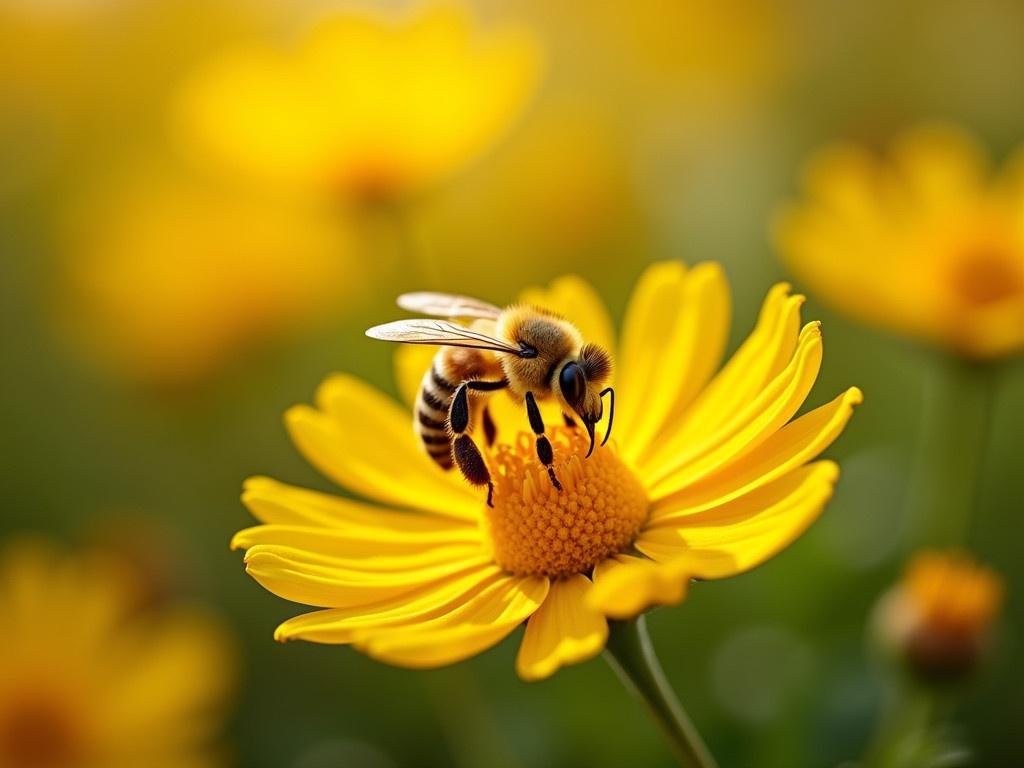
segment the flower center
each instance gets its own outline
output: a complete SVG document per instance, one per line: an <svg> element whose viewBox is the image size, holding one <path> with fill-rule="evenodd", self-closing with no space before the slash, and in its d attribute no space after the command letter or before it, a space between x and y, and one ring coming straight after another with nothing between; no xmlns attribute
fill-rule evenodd
<svg viewBox="0 0 1024 768"><path fill-rule="evenodd" d="M0 765L10 765L22 768L63 768L81 761L84 746L80 725L70 710L60 702L40 692L31 692L15 698L0 714Z"/></svg>
<svg viewBox="0 0 1024 768"><path fill-rule="evenodd" d="M952 284L955 291L966 303L973 305L983 305L992 304L1024 291L1024 275L1009 255L992 248L982 248L965 253L957 260L951 275Z"/></svg>
<svg viewBox="0 0 1024 768"><path fill-rule="evenodd" d="M538 461L533 434L519 433L513 445L499 444L492 453L490 462L494 484L493 507L485 511L496 563L515 574L555 576L589 572L598 562L629 547L647 515L648 501L642 485L611 447L596 447L592 455L586 458L590 440L583 430L559 427L547 430L554 449L554 470L563 490L553 487L546 470Z"/></svg>

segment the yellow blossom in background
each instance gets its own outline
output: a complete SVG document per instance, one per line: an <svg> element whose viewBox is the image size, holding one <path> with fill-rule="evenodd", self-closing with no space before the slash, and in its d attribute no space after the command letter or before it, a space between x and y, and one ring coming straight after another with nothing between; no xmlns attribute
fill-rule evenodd
<svg viewBox="0 0 1024 768"><path fill-rule="evenodd" d="M142 766L185 768L221 765L219 738L233 671L228 641L219 623L193 609L171 608L141 613L137 601L138 580L117 562L98 555L65 556L39 541L21 540L8 544L0 554L0 611L4 617L4 630L0 637L0 768L138 768Z"/></svg>
<svg viewBox="0 0 1024 768"><path fill-rule="evenodd" d="M540 67L539 47L526 29L511 25L482 29L466 6L453 2L417 6L405 13L353 8L321 20L293 50L249 49L228 52L199 71L183 90L176 112L177 123L183 137L201 160L212 159L233 172L289 187L323 190L358 200L396 200L441 183L490 148L515 122L535 89Z"/></svg>
<svg viewBox="0 0 1024 768"><path fill-rule="evenodd" d="M929 677L950 678L972 670L990 638L991 627L1000 610L1004 589L1002 581L992 570L975 562L971 556L959 552L922 551L908 565L903 580L880 601L876 623L885 643L902 655L914 670Z"/></svg>
<svg viewBox="0 0 1024 768"><path fill-rule="evenodd" d="M839 469L832 461L812 461L842 432L862 393L853 387L829 403L796 418L816 379L823 358L820 325L799 323L802 300L782 284L770 291L754 331L722 368L731 312L728 284L719 265L666 262L649 267L635 288L617 345L604 304L586 282L572 276L527 293L526 299L574 320L584 337L614 351L617 400L613 439L585 459L589 441L577 431L548 420L561 492L555 490L538 462L532 434L524 433L526 415L503 395L496 396L497 442L486 454L494 484L493 508L455 472L443 472L424 452L411 427L411 402L402 406L352 376L337 373L322 384L314 407L296 406L285 418L295 443L310 462L361 501L302 489L261 477L247 481L242 499L261 524L237 533L232 546L244 549L247 573L282 598L323 609L288 620L277 629L276 638L349 644L377 659L400 666L431 667L457 662L492 646L527 621L516 667L523 679L539 679L600 652L608 635L608 618L630 618L653 606L680 603L692 579L720 579L751 569L785 548L813 522L831 496ZM403 354L399 385L404 393L414 392L428 362L416 366Z"/></svg>
<svg viewBox="0 0 1024 768"><path fill-rule="evenodd" d="M256 346L286 339L344 311L351 298L361 293L367 275L340 218L333 212L291 201L214 188L165 175L143 173L118 183L82 203L70 217L59 311L67 329L93 358L145 383L172 387L194 384Z"/></svg>
<svg viewBox="0 0 1024 768"><path fill-rule="evenodd" d="M997 175L990 175L983 150L967 136L953 128L932 126L913 130L895 141L884 156L857 145L839 145L824 150L811 161L804 181L804 200L790 206L780 220L776 238L784 260L802 282L839 309L874 325L940 344L971 358L994 358L1024 350L1024 155L1016 157Z"/></svg>

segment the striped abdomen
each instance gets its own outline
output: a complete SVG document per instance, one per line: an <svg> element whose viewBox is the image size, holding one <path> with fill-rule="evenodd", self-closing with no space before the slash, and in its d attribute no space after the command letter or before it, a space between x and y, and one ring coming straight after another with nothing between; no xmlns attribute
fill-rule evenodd
<svg viewBox="0 0 1024 768"><path fill-rule="evenodd" d="M424 374L415 403L414 427L427 453L444 469L450 469L453 465L451 450L451 437L447 423L451 402L456 389L462 382L472 379L500 379L503 375L500 365L494 355L484 351L462 348L444 347L438 351L434 358L430 369ZM482 398L475 394L473 412L478 412Z"/></svg>

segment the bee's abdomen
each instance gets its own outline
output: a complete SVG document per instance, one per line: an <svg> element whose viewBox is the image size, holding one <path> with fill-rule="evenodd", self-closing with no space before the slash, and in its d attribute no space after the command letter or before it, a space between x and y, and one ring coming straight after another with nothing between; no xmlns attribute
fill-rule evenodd
<svg viewBox="0 0 1024 768"><path fill-rule="evenodd" d="M448 412L457 384L447 377L439 353L435 358L430 369L424 374L415 403L414 427L426 451L436 463L446 470L453 466L451 451L451 438L447 424Z"/></svg>

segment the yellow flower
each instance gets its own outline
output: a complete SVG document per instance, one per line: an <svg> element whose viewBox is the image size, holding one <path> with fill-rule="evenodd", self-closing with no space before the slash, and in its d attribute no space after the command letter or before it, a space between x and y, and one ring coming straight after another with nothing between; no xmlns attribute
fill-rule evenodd
<svg viewBox="0 0 1024 768"><path fill-rule="evenodd" d="M335 214L312 207L272 198L232 194L162 174L143 172L100 191L70 214L60 304L70 334L93 359L145 384L167 388L191 386L259 345L280 340L321 322L359 291L366 274Z"/></svg>
<svg viewBox="0 0 1024 768"><path fill-rule="evenodd" d="M422 5L404 16L366 10L351 10L323 20L294 51L247 50L228 53L200 74L184 89L178 113L185 138L231 169L277 183L339 191L359 200L391 200L413 194L450 176L487 150L521 113L537 82L540 55L535 42L522 28L507 26L484 32L464 5L453 3Z"/></svg>
<svg viewBox="0 0 1024 768"><path fill-rule="evenodd" d="M885 644L903 657L915 672L929 678L948 678L960 676L974 668L989 639L991 627L999 611L1004 591L1002 580L990 569L978 564L968 554L955 552L923 551L915 556L907 567L903 580L880 600L876 621L876 628Z"/></svg>
<svg viewBox="0 0 1024 768"><path fill-rule="evenodd" d="M194 610L168 608L139 614L136 578L116 562L97 555L63 556L40 542L23 540L9 544L0 557L0 610L6 623L0 637L0 768L134 768L138 766L211 766L220 764L215 744L231 676L227 641L218 623Z"/></svg>
<svg viewBox="0 0 1024 768"><path fill-rule="evenodd" d="M349 375L334 375L319 388L316 408L298 406L287 412L287 425L299 449L322 472L366 501L354 501L257 478L247 481L242 500L263 524L237 533L232 546L246 549L246 569L261 585L283 598L325 609L288 620L277 629L276 638L350 644L375 658L401 666L430 667L459 661L491 646L528 620L516 667L524 679L538 679L599 652L608 636L607 618L631 618L651 606L679 603L691 580L728 577L754 567L790 544L817 516L832 493L839 468L829 460L809 463L840 434L862 394L854 387L826 405L794 419L816 379L822 359L822 338L817 322L799 328L801 299L782 284L770 291L754 331L719 372L728 333L730 302L727 284L719 265L666 262L648 268L634 291L617 348L617 399L613 440L584 459L590 441L563 425L548 429L563 490L555 491L539 464L523 410L504 395L493 401L499 435L487 458L495 484L492 508L455 473L444 473L421 450L410 426L410 411ZM570 276L522 297L573 319L587 340L615 349L612 325L599 298L584 281ZM404 354L399 371L402 392L413 393L426 364L412 365Z"/></svg>
<svg viewBox="0 0 1024 768"><path fill-rule="evenodd" d="M1024 155L1009 163L1001 175L990 179L983 151L968 137L949 127L926 127L911 132L894 142L885 158L853 145L829 147L812 161L805 179L806 200L785 212L778 231L778 245L794 273L838 308L872 324L951 347L961 354L976 358L997 357L1024 349Z"/></svg>

